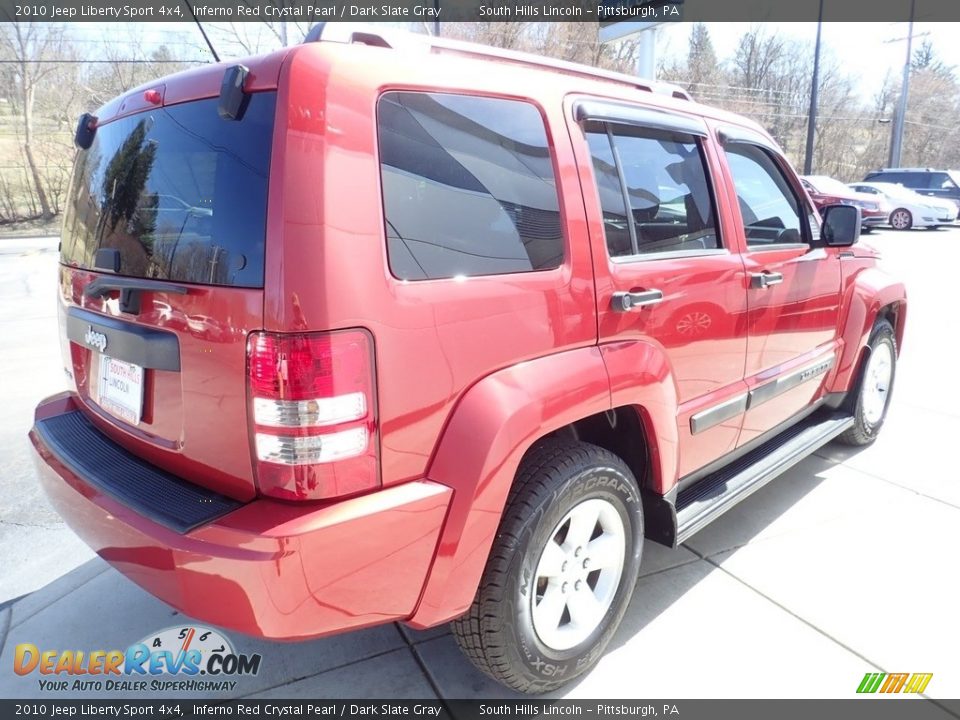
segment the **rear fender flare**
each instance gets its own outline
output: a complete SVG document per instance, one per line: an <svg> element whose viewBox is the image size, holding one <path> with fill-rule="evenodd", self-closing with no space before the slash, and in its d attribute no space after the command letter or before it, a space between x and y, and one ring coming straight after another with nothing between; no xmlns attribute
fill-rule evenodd
<svg viewBox="0 0 960 720"><path fill-rule="evenodd" d="M648 440L665 434L674 474L676 467L676 390L662 351L644 343L628 342L563 352L501 370L476 383L461 399L447 425L427 473L429 480L454 488L454 495L418 608L408 622L414 627L429 627L454 618L466 611L476 593L511 487L524 454L540 438L579 419L623 405L636 405ZM664 454L651 441L651 459L655 466ZM611 403L611 377L616 377L618 402ZM654 478L663 477L664 468L655 468ZM611 364L616 374L608 374Z"/></svg>
<svg viewBox="0 0 960 720"><path fill-rule="evenodd" d="M408 622L415 627L430 627L463 614L474 598L512 483L524 454L537 439L580 418L610 409L609 383L599 348L592 346L543 357L500 370L480 380L465 393L451 415L430 464L427 477L455 490L431 569L428 574L418 607Z"/></svg>

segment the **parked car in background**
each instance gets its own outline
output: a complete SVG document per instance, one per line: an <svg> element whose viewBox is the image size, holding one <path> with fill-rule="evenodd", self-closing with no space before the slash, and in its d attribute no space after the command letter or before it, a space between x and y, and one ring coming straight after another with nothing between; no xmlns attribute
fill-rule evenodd
<svg viewBox="0 0 960 720"><path fill-rule="evenodd" d="M960 218L960 171L952 170L936 170L929 168L886 168L868 174L863 181L898 184L910 189L923 196L936 198L950 201L954 208L954 214L952 219Z"/></svg>
<svg viewBox="0 0 960 720"><path fill-rule="evenodd" d="M861 208L862 232L870 232L873 227L887 223L888 214L882 210L876 198L870 195L865 195L855 192L838 180L827 176L801 176L801 182L819 211L829 205L840 204L853 205Z"/></svg>
<svg viewBox="0 0 960 720"><path fill-rule="evenodd" d="M911 190L900 185L883 182L862 182L849 184L849 188L864 195L878 198L890 225L896 230L906 230L916 227L935 229L942 225L953 223L954 217L952 203L948 200L941 200L920 195Z"/></svg>

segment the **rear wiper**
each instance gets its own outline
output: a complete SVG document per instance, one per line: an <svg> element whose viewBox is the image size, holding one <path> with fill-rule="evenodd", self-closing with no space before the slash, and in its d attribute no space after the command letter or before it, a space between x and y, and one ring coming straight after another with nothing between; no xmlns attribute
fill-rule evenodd
<svg viewBox="0 0 960 720"><path fill-rule="evenodd" d="M161 292L184 295L188 293L189 287L170 282L147 279L124 277L99 277L85 287L83 294L87 297L104 297L115 291L120 291L120 311L138 315L140 311L140 292Z"/></svg>

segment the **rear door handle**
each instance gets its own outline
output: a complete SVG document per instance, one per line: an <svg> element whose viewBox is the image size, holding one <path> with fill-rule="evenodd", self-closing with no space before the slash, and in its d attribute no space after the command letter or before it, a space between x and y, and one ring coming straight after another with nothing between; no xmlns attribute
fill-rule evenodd
<svg viewBox="0 0 960 720"><path fill-rule="evenodd" d="M657 289L651 289L646 291L636 292L617 292L612 295L612 307L615 312L626 312L657 304L663 301L663 292Z"/></svg>
<svg viewBox="0 0 960 720"><path fill-rule="evenodd" d="M758 289L763 289L783 282L783 273L769 272L764 271L759 273L751 273L751 288Z"/></svg>

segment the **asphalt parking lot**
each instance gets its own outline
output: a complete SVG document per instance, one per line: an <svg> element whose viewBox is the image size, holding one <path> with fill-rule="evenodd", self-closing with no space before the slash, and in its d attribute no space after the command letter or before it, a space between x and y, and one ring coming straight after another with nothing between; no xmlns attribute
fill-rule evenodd
<svg viewBox="0 0 960 720"><path fill-rule="evenodd" d="M863 239L884 251L884 264L907 282L910 302L906 334L888 423L876 444L862 451L829 444L674 551L647 543L641 576L623 625L598 667L559 695L571 698L853 697L865 672L933 672L925 694L936 699L960 697L958 562L960 543L960 477L954 455L960 431L960 393L956 381L955 269L960 265L960 227L936 231L878 232ZM54 310L56 241L0 240L0 372L3 406L0 418L0 447L5 469L0 482L0 697L40 697L37 678L12 673L14 646L28 641L44 649L121 649L161 629L188 621L103 563L65 528L38 489L26 437L37 400L63 387ZM509 697L507 691L482 676L463 659L445 628L422 633L391 625L302 644L273 644L229 633L238 650L263 654L260 674L239 680L230 697L441 697L446 698ZM90 691L59 696L115 696L119 694Z"/></svg>

